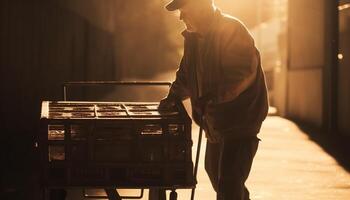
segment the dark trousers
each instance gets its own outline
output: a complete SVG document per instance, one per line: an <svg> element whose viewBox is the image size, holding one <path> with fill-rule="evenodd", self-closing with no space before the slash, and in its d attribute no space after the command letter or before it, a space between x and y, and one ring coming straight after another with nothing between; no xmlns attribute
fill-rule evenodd
<svg viewBox="0 0 350 200"><path fill-rule="evenodd" d="M245 185L247 179L251 169L252 163L258 147L259 139L256 137L245 139L229 139L227 138L223 139L218 143L213 143L207 142L205 161L205 168L210 179L213 187L217 194L217 200L249 200L249 192Z"/></svg>

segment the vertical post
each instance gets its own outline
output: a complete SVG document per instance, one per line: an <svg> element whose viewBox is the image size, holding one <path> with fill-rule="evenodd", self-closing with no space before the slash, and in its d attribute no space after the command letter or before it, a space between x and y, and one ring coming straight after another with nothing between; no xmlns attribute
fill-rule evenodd
<svg viewBox="0 0 350 200"><path fill-rule="evenodd" d="M67 88L65 84L63 84L63 100L66 101L67 99Z"/></svg>
<svg viewBox="0 0 350 200"><path fill-rule="evenodd" d="M338 12L338 1L332 1L324 0L325 16L324 21L325 19L325 63L323 73L323 111L323 129L328 133L337 132L337 126L338 92L338 57L337 59L338 51L338 33L339 29L338 20L339 13Z"/></svg>

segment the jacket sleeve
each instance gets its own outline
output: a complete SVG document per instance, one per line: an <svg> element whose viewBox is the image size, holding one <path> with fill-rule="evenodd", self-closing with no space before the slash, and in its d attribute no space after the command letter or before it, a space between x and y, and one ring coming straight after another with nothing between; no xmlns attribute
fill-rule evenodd
<svg viewBox="0 0 350 200"><path fill-rule="evenodd" d="M173 82L169 91L168 97L174 98L180 100L184 100L188 98L189 98L190 94L189 89L187 77L188 70L187 70L185 65L184 58L182 58L181 61L180 65L176 73L176 78L174 82Z"/></svg>
<svg viewBox="0 0 350 200"><path fill-rule="evenodd" d="M232 101L248 88L254 81L256 76L258 64L258 60L257 51L254 44L254 40L244 25L239 22L232 24L226 24L230 27L225 27L222 37L221 44L221 50L220 54L222 79L218 85L217 103L222 103Z"/></svg>

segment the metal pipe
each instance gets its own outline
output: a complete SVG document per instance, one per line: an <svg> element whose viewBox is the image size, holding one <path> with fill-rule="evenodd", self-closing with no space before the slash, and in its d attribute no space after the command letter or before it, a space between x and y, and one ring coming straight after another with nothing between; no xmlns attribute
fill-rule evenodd
<svg viewBox="0 0 350 200"><path fill-rule="evenodd" d="M199 163L200 151L201 147L201 143L203 131L203 116L201 116L200 122L200 126L198 140L197 150L196 154L196 158L194 172L194 176L197 180L198 165ZM194 200L195 190L196 187L194 187L193 189L192 187L191 196L191 200Z"/></svg>
<svg viewBox="0 0 350 200"><path fill-rule="evenodd" d="M68 86L84 86L103 85L114 85L119 86L117 85L130 86L166 86L170 87L172 83L167 81L72 81L70 82L65 82L62 84L63 92L63 100L66 101L67 101L67 92Z"/></svg>
<svg viewBox="0 0 350 200"><path fill-rule="evenodd" d="M160 85L158 86L165 85L170 86L171 84L171 82L163 81L74 81L70 82L66 82L62 84L65 86L74 85L146 85L155 86Z"/></svg>

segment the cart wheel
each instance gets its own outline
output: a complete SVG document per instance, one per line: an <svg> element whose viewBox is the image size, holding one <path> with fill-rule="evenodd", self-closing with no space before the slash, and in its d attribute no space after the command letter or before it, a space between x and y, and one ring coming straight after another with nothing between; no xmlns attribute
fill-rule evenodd
<svg viewBox="0 0 350 200"><path fill-rule="evenodd" d="M165 189L156 188L152 188L150 189L149 190L149 200L166 200L166 194Z"/></svg>
<svg viewBox="0 0 350 200"><path fill-rule="evenodd" d="M177 200L177 192L174 190L172 190L170 194L170 200Z"/></svg>
<svg viewBox="0 0 350 200"><path fill-rule="evenodd" d="M67 194L66 190L62 189L50 189L49 194L49 200L65 200L67 195Z"/></svg>

